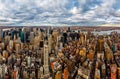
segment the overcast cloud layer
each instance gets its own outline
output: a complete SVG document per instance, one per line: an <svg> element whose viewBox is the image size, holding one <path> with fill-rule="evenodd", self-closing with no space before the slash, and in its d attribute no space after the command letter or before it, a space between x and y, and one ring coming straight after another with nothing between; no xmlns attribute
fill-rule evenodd
<svg viewBox="0 0 120 79"><path fill-rule="evenodd" d="M85 25L90 26L94 25L109 24L120 24L120 0L0 0L0 25L16 25L20 26L27 25L31 25L35 26L40 25L83 25L81 26Z"/></svg>

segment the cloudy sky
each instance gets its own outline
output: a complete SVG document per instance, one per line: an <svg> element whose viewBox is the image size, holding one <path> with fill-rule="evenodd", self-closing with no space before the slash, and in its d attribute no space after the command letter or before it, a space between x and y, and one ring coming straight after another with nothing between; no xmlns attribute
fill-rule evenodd
<svg viewBox="0 0 120 79"><path fill-rule="evenodd" d="M120 0L0 0L0 25L22 26L31 25L35 26L40 25L73 25L78 25L85 26L83 25L90 26L107 24L120 24Z"/></svg>

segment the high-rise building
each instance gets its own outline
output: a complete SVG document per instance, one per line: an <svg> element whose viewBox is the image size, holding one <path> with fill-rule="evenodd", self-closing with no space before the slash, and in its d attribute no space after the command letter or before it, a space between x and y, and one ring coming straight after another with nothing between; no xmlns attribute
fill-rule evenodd
<svg viewBox="0 0 120 79"><path fill-rule="evenodd" d="M3 31L4 30L0 29L0 41L2 41L3 35Z"/></svg>

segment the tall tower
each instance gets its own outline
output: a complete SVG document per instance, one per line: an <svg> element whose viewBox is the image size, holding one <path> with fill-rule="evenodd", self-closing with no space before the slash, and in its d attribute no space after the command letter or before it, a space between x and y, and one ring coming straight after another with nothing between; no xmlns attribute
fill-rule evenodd
<svg viewBox="0 0 120 79"><path fill-rule="evenodd" d="M0 29L0 42L2 40L3 36L3 31L4 30Z"/></svg>
<svg viewBox="0 0 120 79"><path fill-rule="evenodd" d="M51 53L52 45L52 35L50 33L48 40L49 52L50 53Z"/></svg>
<svg viewBox="0 0 120 79"><path fill-rule="evenodd" d="M16 53L19 53L20 51L20 44L18 43L14 46L16 46L15 49L16 49Z"/></svg>
<svg viewBox="0 0 120 79"><path fill-rule="evenodd" d="M49 53L48 49L48 45L44 45L44 66L43 64L44 70L44 78L49 77L49 69L48 58L48 53L49 55L48 51Z"/></svg>
<svg viewBox="0 0 120 79"><path fill-rule="evenodd" d="M33 43L34 39L34 32L30 32L30 42Z"/></svg>
<svg viewBox="0 0 120 79"><path fill-rule="evenodd" d="M23 42L24 44L25 38L24 28L23 28L20 34L21 42Z"/></svg>
<svg viewBox="0 0 120 79"><path fill-rule="evenodd" d="M101 37L98 41L98 49L101 53L104 49L104 41Z"/></svg>

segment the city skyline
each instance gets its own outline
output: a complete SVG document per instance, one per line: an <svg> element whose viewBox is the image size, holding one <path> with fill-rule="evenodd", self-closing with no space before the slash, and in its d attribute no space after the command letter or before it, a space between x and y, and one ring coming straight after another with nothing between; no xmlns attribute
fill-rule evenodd
<svg viewBox="0 0 120 79"><path fill-rule="evenodd" d="M0 26L40 26L44 25L51 26L115 26L120 27L120 6L120 0L0 0Z"/></svg>

